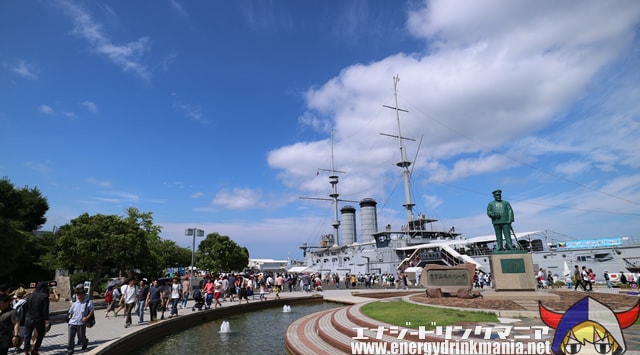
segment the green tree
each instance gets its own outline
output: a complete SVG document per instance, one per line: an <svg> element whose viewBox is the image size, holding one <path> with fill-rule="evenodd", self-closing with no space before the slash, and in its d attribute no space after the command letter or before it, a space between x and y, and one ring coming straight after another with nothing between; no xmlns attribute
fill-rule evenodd
<svg viewBox="0 0 640 355"><path fill-rule="evenodd" d="M0 246L0 276L10 275L14 271L20 269L24 262L31 262L28 245L34 240L33 232L41 227L46 221L45 215L49 208L48 202L37 188L16 188L8 178L4 177L0 181Z"/></svg>
<svg viewBox="0 0 640 355"><path fill-rule="evenodd" d="M191 259L191 249L178 246L173 240L159 240L158 242L154 242L150 249L153 256L152 270L147 274L152 277L159 276L163 276L165 270L169 267L183 266L190 265Z"/></svg>
<svg viewBox="0 0 640 355"><path fill-rule="evenodd" d="M228 236L224 236L217 233L211 233L198 245L197 264L199 268L213 272L224 271L241 271L248 265L249 253L246 247L242 247L238 245Z"/></svg>
<svg viewBox="0 0 640 355"><path fill-rule="evenodd" d="M57 240L57 248L53 257L58 267L66 268L71 270L82 269L94 275L94 284L100 280L105 264L113 259L112 255L114 247L126 229L119 216L98 214L91 216L85 213L59 228L56 234Z"/></svg>

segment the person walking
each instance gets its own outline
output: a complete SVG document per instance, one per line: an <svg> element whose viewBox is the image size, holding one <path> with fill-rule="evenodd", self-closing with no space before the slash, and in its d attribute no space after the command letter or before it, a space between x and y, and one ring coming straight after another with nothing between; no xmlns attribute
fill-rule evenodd
<svg viewBox="0 0 640 355"><path fill-rule="evenodd" d="M220 302L220 298L222 294L224 291L224 286L222 280L222 275L220 275L216 281L214 283L214 308L215 310L218 306L222 308L222 304Z"/></svg>
<svg viewBox="0 0 640 355"><path fill-rule="evenodd" d="M71 306L69 310L68 333L67 354L73 354L75 346L75 338L78 337L83 351L88 347L88 340L86 336L86 326L89 319L93 316L94 308L93 302L89 299L82 284L78 284L75 289L76 295L76 301Z"/></svg>
<svg viewBox="0 0 640 355"><path fill-rule="evenodd" d="M190 278L189 276L185 276L183 281L182 282L182 302L180 306L184 309L187 308L187 303L190 295L192 291L191 289Z"/></svg>
<svg viewBox="0 0 640 355"><path fill-rule="evenodd" d="M205 298L206 304L205 309L210 309L213 301L214 291L214 286L212 278L208 278L206 283L203 288L203 293L205 294Z"/></svg>
<svg viewBox="0 0 640 355"><path fill-rule="evenodd" d="M139 286L137 289L136 294L136 298L137 306L136 313L139 318L138 324L144 323L144 311L146 307L146 303L150 289L146 282L144 278L139 282Z"/></svg>
<svg viewBox="0 0 640 355"><path fill-rule="evenodd" d="M584 267L583 265L581 275L582 276L583 286L587 291L591 291L593 290L593 287L589 273L585 265ZM589 286L589 289L587 290L586 287Z"/></svg>
<svg viewBox="0 0 640 355"><path fill-rule="evenodd" d="M105 303L107 304L107 308L105 314L105 318L109 318L109 312L114 311L114 314L117 306L117 304L116 300L114 296L114 290L118 288L117 287L111 286L106 288L105 295Z"/></svg>
<svg viewBox="0 0 640 355"><path fill-rule="evenodd" d="M249 303L247 290L248 288L248 279L241 276L239 276L236 282L237 282L240 289L239 294L238 301L240 305L242 303L242 299L246 299L246 303Z"/></svg>
<svg viewBox="0 0 640 355"><path fill-rule="evenodd" d="M49 322L49 291L47 282L42 281L37 284L35 291L27 299L25 306L26 310L25 315L25 335L24 347L25 353L31 352L37 354L41 345ZM37 337L32 350L31 347L31 340L34 329L37 331Z"/></svg>
<svg viewBox="0 0 640 355"><path fill-rule="evenodd" d="M15 310L11 309L11 298L7 293L2 293L0 296L0 355L4 355L8 354L9 348L18 346L21 340L19 335L20 320Z"/></svg>
<svg viewBox="0 0 640 355"><path fill-rule="evenodd" d="M598 291L598 287L596 283L596 279L595 274L591 268L589 268L588 271L588 273L590 281L590 285L596 289L596 293Z"/></svg>
<svg viewBox="0 0 640 355"><path fill-rule="evenodd" d="M149 307L150 313L150 321L155 323L158 319L157 314L159 306L162 302L162 288L159 284L158 280L154 279L150 288L146 299L146 303Z"/></svg>
<svg viewBox="0 0 640 355"><path fill-rule="evenodd" d="M580 270L578 265L575 265L574 273L575 285L574 291L576 291L579 285L580 286L582 287L584 291L586 291L586 287L585 286L582 278L582 274Z"/></svg>
<svg viewBox="0 0 640 355"><path fill-rule="evenodd" d="M164 280L162 283L162 300L160 308L161 315L160 320L164 320L165 319L164 314L167 309L168 308L171 297L172 286L168 282L168 280Z"/></svg>
<svg viewBox="0 0 640 355"><path fill-rule="evenodd" d="M606 282L608 290L612 288L611 280L610 279L610 275L609 275L607 270L605 270L603 276Z"/></svg>
<svg viewBox="0 0 640 355"><path fill-rule="evenodd" d="M13 292L15 298L12 303L12 309L15 311L20 323L19 329L19 333L14 334L20 336L22 341L25 336L25 323L26 317L25 315L26 309L25 305L27 300L25 298L27 291L21 286ZM20 352L23 349L20 349L21 343L16 347L16 351Z"/></svg>
<svg viewBox="0 0 640 355"><path fill-rule="evenodd" d="M171 304L171 312L169 318L173 318L178 316L178 304L182 297L182 286L179 281L178 275L174 276L171 288L170 300Z"/></svg>
<svg viewBox="0 0 640 355"><path fill-rule="evenodd" d="M134 308L136 304L137 288L135 279L130 278L127 284L122 286L121 289L122 296L121 299L121 309L124 305L125 313L125 323L124 327L127 328L132 325L132 319L131 315Z"/></svg>
<svg viewBox="0 0 640 355"><path fill-rule="evenodd" d="M554 288L554 279L551 271L548 271L547 278L547 283L549 287Z"/></svg>
<svg viewBox="0 0 640 355"><path fill-rule="evenodd" d="M236 278L233 274L229 274L231 275L228 275L228 280L229 288L228 295L231 303L235 301L235 297L237 294L236 288L235 285Z"/></svg>

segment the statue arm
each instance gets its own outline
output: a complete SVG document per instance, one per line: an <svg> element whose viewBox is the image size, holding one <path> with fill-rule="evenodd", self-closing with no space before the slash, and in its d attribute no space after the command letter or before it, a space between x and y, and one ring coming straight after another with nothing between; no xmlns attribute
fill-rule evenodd
<svg viewBox="0 0 640 355"><path fill-rule="evenodd" d="M511 206L508 202L506 202L508 211L509 219L510 223L513 222L515 222L515 219L512 207Z"/></svg>

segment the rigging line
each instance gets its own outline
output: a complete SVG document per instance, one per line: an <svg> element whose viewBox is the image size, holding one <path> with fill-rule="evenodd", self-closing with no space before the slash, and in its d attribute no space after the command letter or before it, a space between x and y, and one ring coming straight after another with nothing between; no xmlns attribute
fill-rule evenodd
<svg viewBox="0 0 640 355"><path fill-rule="evenodd" d="M427 114L419 108L409 104L412 107L423 114L427 118L437 123L443 127L480 146L494 153L504 157L512 161L520 164L539 172L564 181L598 193L623 201L631 203L636 205L640 205L640 202L633 201L598 189L590 187L582 183L565 178L524 162L518 160L512 157L502 153L476 140L453 128L446 125L440 121Z"/></svg>
<svg viewBox="0 0 640 355"><path fill-rule="evenodd" d="M614 211L596 210L579 208L562 206L533 202L526 200L517 199L511 198L510 200L532 205L554 208L569 210L573 210L577 211L586 212L606 214L612 215L635 216L640 216L640 214L636 213L616 212ZM478 195L482 196L486 196L486 193L485 193L455 185L444 183L440 183L451 187Z"/></svg>
<svg viewBox="0 0 640 355"><path fill-rule="evenodd" d="M411 168L410 173L410 178L412 177L414 168L415 168L416 164L416 163L421 146L424 136L424 134L422 134L416 152Z"/></svg>
<svg viewBox="0 0 640 355"><path fill-rule="evenodd" d="M386 200L385 201L382 205L383 208L386 207L394 193L399 184L397 181L388 195Z"/></svg>

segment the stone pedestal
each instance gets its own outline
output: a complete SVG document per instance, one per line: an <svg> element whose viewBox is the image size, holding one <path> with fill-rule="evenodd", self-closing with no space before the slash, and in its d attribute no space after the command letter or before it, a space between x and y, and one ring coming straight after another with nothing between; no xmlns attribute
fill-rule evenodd
<svg viewBox="0 0 640 355"><path fill-rule="evenodd" d="M535 281L536 272L534 268L531 255L527 253L517 252L505 252L501 253L495 253L490 256L490 264L493 282L493 288L497 291L535 291L536 287L536 279Z"/></svg>

